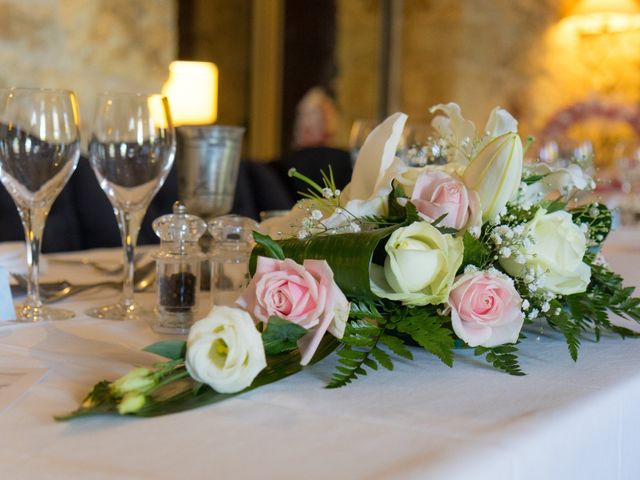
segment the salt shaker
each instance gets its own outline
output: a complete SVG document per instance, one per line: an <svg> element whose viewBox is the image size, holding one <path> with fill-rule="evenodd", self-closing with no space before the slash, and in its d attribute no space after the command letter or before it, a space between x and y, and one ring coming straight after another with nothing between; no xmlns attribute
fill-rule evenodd
<svg viewBox="0 0 640 480"><path fill-rule="evenodd" d="M187 333L197 314L200 278L200 266L204 257L198 245L198 241L206 230L206 224L201 218L187 213L186 207L178 201L173 206L173 213L157 218L151 225L161 241L160 250L155 256L156 262L157 293L156 310L158 317L153 327L157 332L182 334Z"/></svg>
<svg viewBox="0 0 640 480"><path fill-rule="evenodd" d="M249 280L249 260L254 243L253 236L253 231L258 229L257 222L249 218L236 215L224 215L209 222L208 228L213 240L213 248L211 258L211 296L213 305L220 305L233 306L247 285Z"/></svg>

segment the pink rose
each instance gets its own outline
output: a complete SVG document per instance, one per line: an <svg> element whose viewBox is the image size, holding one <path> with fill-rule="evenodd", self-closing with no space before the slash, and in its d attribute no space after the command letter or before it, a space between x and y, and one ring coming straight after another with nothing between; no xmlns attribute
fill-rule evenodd
<svg viewBox="0 0 640 480"><path fill-rule="evenodd" d="M342 338L349 313L349 302L333 279L333 273L326 261L306 259L303 266L290 259L279 260L259 256L255 273L247 288L236 303L248 311L256 321L267 323L270 316L277 316L306 328L310 332L298 341L301 354L301 364L306 365L312 358L325 332L328 331L337 338Z"/></svg>
<svg viewBox="0 0 640 480"><path fill-rule="evenodd" d="M524 321L524 316L521 310L522 301L510 278L497 271L476 271L461 275L456 279L449 296L449 302L451 309L452 326L456 335L472 347L480 346L489 347L516 342Z"/></svg>
<svg viewBox="0 0 640 480"><path fill-rule="evenodd" d="M417 177L410 200L416 207L421 216L426 220L432 221L446 214L440 225L460 230L466 227L481 226L481 216L479 198L476 192L468 189L460 179L441 171L435 170L426 170Z"/></svg>

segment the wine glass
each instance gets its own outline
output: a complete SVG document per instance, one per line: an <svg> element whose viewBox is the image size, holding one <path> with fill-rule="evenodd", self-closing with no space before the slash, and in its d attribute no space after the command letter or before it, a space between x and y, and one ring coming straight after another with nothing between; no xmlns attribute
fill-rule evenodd
<svg viewBox="0 0 640 480"><path fill-rule="evenodd" d="M349 146L351 157L352 165L354 165L357 159L360 150L369 134L373 131L378 123L376 120L370 119L356 119L353 123L350 133L349 142Z"/></svg>
<svg viewBox="0 0 640 480"><path fill-rule="evenodd" d="M65 319L75 316L72 311L42 306L39 293L39 258L44 225L51 206L76 168L80 152L78 108L74 92L62 90L13 88L3 91L0 95L0 179L15 202L24 227L27 247L28 280L28 291L26 301L16 307L17 320L27 322Z"/></svg>
<svg viewBox="0 0 640 480"><path fill-rule="evenodd" d="M163 184L171 168L175 153L175 136L167 98L161 95L154 95L119 93L104 93L99 96L94 117L94 123L89 148L90 162L101 187L111 202L118 222L123 243L125 274L122 296L118 303L92 309L86 312L92 317L119 320L143 318L148 314L133 299L134 251L142 219L151 201Z"/></svg>

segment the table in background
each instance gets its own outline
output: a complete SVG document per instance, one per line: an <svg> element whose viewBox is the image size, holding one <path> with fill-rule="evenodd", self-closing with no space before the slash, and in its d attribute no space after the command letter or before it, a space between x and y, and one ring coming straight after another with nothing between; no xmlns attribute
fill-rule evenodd
<svg viewBox="0 0 640 480"><path fill-rule="evenodd" d="M144 322L97 321L81 314L85 307L106 301L107 290L64 302L80 314L74 320L36 325L15 325L0 327L0 367L47 367L48 375L0 415L0 468L2 478L75 478L126 479L222 478L343 479L364 478L505 479L637 479L640 475L640 342L606 335L599 343L584 339L578 364L571 360L562 337L548 329L532 332L521 347L521 362L527 377L513 377L496 371L467 351L457 351L453 370L417 349L414 362L397 359L395 372L377 371L338 391L323 389L336 362L333 357L290 378L219 404L175 415L150 419L95 417L57 424L52 416L74 409L95 382L124 374L133 365L147 365L157 358L139 349L159 339ZM633 284L640 285L640 232L621 232L613 237L608 248L610 264Z"/></svg>

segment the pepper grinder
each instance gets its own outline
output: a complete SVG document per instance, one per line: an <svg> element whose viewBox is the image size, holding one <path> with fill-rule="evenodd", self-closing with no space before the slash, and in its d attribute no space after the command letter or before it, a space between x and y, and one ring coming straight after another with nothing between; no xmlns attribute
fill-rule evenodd
<svg viewBox="0 0 640 480"><path fill-rule="evenodd" d="M249 261L254 244L253 231L258 229L258 224L253 219L233 214L218 217L210 222L208 226L209 232L213 238L213 247L211 257L211 297L213 305L234 306L236 300L242 293L249 281Z"/></svg>
<svg viewBox="0 0 640 480"><path fill-rule="evenodd" d="M206 230L206 223L201 218L187 213L186 208L182 203L176 202L173 206L173 214L164 215L156 219L152 225L154 231L161 241L160 249L156 256L156 277L158 282L156 307L157 319L153 327L158 333L184 334L188 332L197 314L200 278L200 270L201 262L205 258L198 245L198 241Z"/></svg>

